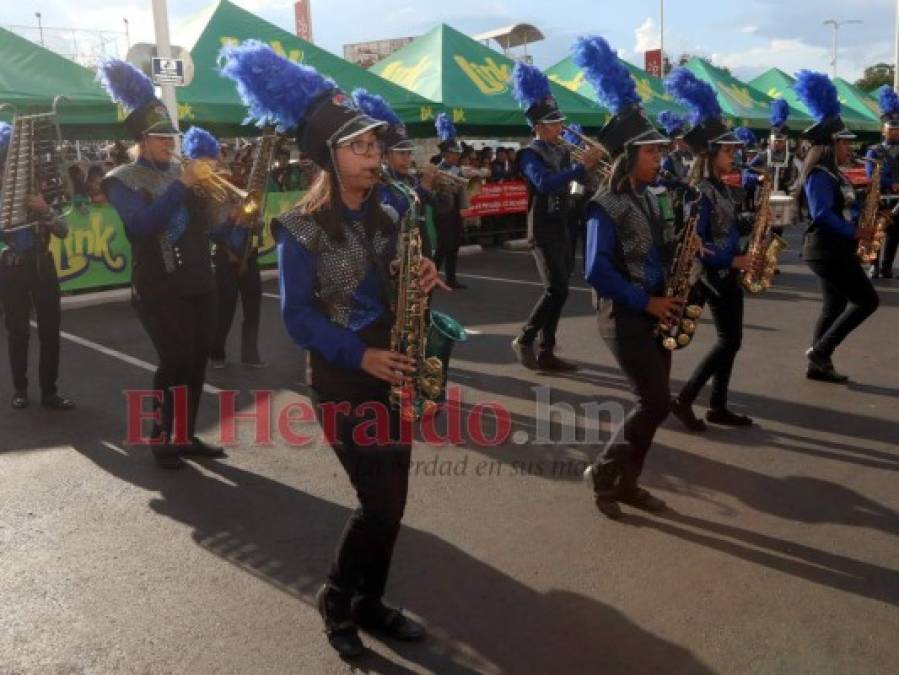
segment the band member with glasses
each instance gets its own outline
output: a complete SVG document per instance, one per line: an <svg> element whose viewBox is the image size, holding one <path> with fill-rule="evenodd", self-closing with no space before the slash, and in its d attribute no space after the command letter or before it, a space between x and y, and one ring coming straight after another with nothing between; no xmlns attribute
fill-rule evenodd
<svg viewBox="0 0 899 675"><path fill-rule="evenodd" d="M389 402L390 387L413 375L414 360L389 350L392 315L391 263L396 253L398 226L381 207L375 187L380 179L385 123L366 116L328 78L275 54L268 46L253 40L222 51L222 73L235 81L240 95L255 120L295 129L298 148L322 170L300 204L271 223L278 247L282 314L289 336L309 354L308 380L322 429L355 489L361 506L348 519L327 579L315 598L331 645L344 658L359 656L364 650L357 628L398 640L422 640L426 630L405 613L385 603L383 598L407 497L411 444L399 435L399 415ZM420 269L422 289L427 292L440 283L433 263L425 259ZM388 423L389 428L371 429L379 421Z"/></svg>

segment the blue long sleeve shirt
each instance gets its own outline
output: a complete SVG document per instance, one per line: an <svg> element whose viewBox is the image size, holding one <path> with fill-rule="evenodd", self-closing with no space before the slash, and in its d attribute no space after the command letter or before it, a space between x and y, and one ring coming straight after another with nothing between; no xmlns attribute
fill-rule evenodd
<svg viewBox="0 0 899 675"><path fill-rule="evenodd" d="M370 270L354 290L349 327L342 326L332 321L322 311L316 299L316 280L318 257L297 241L289 232L280 227L277 232L277 250L282 317L288 333L298 346L316 352L329 363L348 369L357 370L361 368L362 359L367 346L356 332L372 324L385 312L380 276L374 269ZM361 213L353 213L354 217L361 217Z"/></svg>
<svg viewBox="0 0 899 675"><path fill-rule="evenodd" d="M813 171L808 177L804 186L809 212L813 225L823 231L850 239L854 238L856 229L855 223L847 221L836 209L836 203L835 196L839 188L832 177L821 171ZM857 218L857 204L853 214L853 221Z"/></svg>
<svg viewBox="0 0 899 675"><path fill-rule="evenodd" d="M407 197L396 190L386 185L381 185L378 189L378 197L380 203L391 207L397 214L400 221L411 206ZM419 184L414 189L421 203L426 204L432 193Z"/></svg>
<svg viewBox="0 0 899 675"><path fill-rule="evenodd" d="M242 252L249 231L244 227L238 226L229 218L222 223L211 228L209 234L210 240L217 244L226 244L232 252L237 253Z"/></svg>
<svg viewBox="0 0 899 675"><path fill-rule="evenodd" d="M166 231L173 242L180 238L187 226L188 215L185 203L188 188L179 180L173 181L164 192L148 204L140 192L132 189L117 179L106 180L104 186L109 201L117 211L125 227L126 233L130 239L154 236ZM153 169L152 164L142 158L137 162Z"/></svg>
<svg viewBox="0 0 899 675"><path fill-rule="evenodd" d="M764 169L766 162L766 155L760 153L754 157L742 171L741 176L741 181L742 187L750 193L754 192L758 185L760 176L758 172L751 169Z"/></svg>
<svg viewBox="0 0 899 675"><path fill-rule="evenodd" d="M528 151L523 151L520 160L520 165L522 172L538 192L545 195L553 194L566 189L572 180L582 182L587 178L584 166L579 163L573 163L570 168L560 172L556 172L545 163L536 152Z"/></svg>
<svg viewBox="0 0 899 675"><path fill-rule="evenodd" d="M713 237L711 220L712 212L712 202L704 195L699 202L699 215L697 223L697 233L702 240L703 246L710 253L704 253L701 258L702 263L707 267L713 269L727 269L731 267L734 258L740 253L740 239L739 228L736 218L730 225L727 240L722 244L717 244Z"/></svg>
<svg viewBox="0 0 899 675"><path fill-rule="evenodd" d="M587 282L594 288L600 297L608 298L636 312L645 311L652 296L659 295L663 291L666 272L661 253L656 246L652 246L644 264L644 282L641 287L633 283L623 274L615 264L618 241L615 223L598 203L591 202L587 209L585 269Z"/></svg>

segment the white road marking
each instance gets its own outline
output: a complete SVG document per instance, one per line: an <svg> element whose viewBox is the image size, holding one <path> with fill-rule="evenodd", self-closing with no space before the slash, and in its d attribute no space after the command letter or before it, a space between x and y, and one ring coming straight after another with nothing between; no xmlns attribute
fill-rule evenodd
<svg viewBox="0 0 899 675"><path fill-rule="evenodd" d="M86 348L91 349L100 353L149 372L156 372L157 366L153 364L132 356L87 339L64 331L60 331L60 337L74 343ZM213 395L219 395L223 390L208 384L204 384L204 392ZM37 328L36 322L30 321L33 327Z"/></svg>

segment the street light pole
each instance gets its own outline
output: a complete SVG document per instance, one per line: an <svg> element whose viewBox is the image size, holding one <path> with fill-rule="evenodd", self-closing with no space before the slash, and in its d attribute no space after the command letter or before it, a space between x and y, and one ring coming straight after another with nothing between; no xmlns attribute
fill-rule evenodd
<svg viewBox="0 0 899 675"><path fill-rule="evenodd" d="M171 47L170 42L166 0L152 0L152 4L156 43L157 56L161 58L171 58ZM161 84L160 87L162 100L168 110L176 129L179 128L177 107L174 84Z"/></svg>
<svg viewBox="0 0 899 675"><path fill-rule="evenodd" d="M854 24L859 24L863 21L854 19L838 21L833 19L829 19L822 22L825 25L831 25L833 29L833 35L832 58L831 64L833 68L833 79L837 79L838 67L837 69L838 57L838 30L841 25Z"/></svg>
<svg viewBox="0 0 899 675"><path fill-rule="evenodd" d="M664 0L660 0L660 50L661 56L660 75L663 79L666 75L665 70L664 40ZM896 1L899 3L899 0Z"/></svg>
<svg viewBox="0 0 899 675"><path fill-rule="evenodd" d="M42 47L45 47L43 30L42 23L42 16L40 12L34 12L37 19L39 32L40 43Z"/></svg>
<svg viewBox="0 0 899 675"><path fill-rule="evenodd" d="M126 54L130 47L130 33L129 22L126 16L122 18L125 27L126 45Z"/></svg>

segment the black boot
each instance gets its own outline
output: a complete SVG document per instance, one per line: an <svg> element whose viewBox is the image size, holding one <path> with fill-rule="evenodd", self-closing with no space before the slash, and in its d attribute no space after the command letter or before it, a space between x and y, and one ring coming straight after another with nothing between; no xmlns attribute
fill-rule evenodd
<svg viewBox="0 0 899 675"><path fill-rule="evenodd" d="M388 606L380 599L371 599L357 596L352 603L352 614L358 626L370 633L406 642L414 642L423 640L426 635L426 630L422 625L411 618L400 609Z"/></svg>
<svg viewBox="0 0 899 675"><path fill-rule="evenodd" d="M223 448L206 442L194 435L191 439L191 444L182 448L181 451L183 455L189 456L213 458L218 457L223 457L225 453Z"/></svg>
<svg viewBox="0 0 899 675"><path fill-rule="evenodd" d="M636 466L629 463L624 467L618 490L617 501L650 512L657 513L666 509L666 503L638 485L638 479L640 471Z"/></svg>
<svg viewBox="0 0 899 675"><path fill-rule="evenodd" d="M813 348L810 348L805 352L809 362L807 370L807 378L819 381L842 384L850 380L847 376L836 371L830 357L820 353Z"/></svg>
<svg viewBox="0 0 899 675"><path fill-rule="evenodd" d="M594 500L599 511L610 519L619 519L623 515L617 501L618 494L617 479L617 467L613 464L597 466L590 466L584 473L584 477L593 492Z"/></svg>
<svg viewBox="0 0 899 675"><path fill-rule="evenodd" d="M338 590L326 583L321 587L316 595L316 606L325 624L325 632L331 645L342 658L352 658L361 655L364 651L364 646L358 634L357 627L353 619L350 604L350 599Z"/></svg>
<svg viewBox="0 0 899 675"><path fill-rule="evenodd" d="M720 425L736 427L747 427L752 425L752 420L748 416L737 414L725 408L713 408L706 411L706 420L712 423Z"/></svg>
<svg viewBox="0 0 899 675"><path fill-rule="evenodd" d="M555 355L553 348L541 348L537 360L537 366L539 370L547 372L572 372L578 370L578 366L575 363L564 360Z"/></svg>
<svg viewBox="0 0 899 675"><path fill-rule="evenodd" d="M158 467L168 469L180 469L186 466L184 462L181 458L179 449L175 446L168 444L152 445L151 450Z"/></svg>
<svg viewBox="0 0 899 675"><path fill-rule="evenodd" d="M707 431L707 427L704 421L696 417L691 404L685 403L678 398L673 398L671 402L671 412L689 431L696 432L703 432Z"/></svg>
<svg viewBox="0 0 899 675"><path fill-rule="evenodd" d="M74 402L57 394L53 394L48 396L42 397L41 402L41 406L48 409L63 411L67 411L72 410L76 407Z"/></svg>

